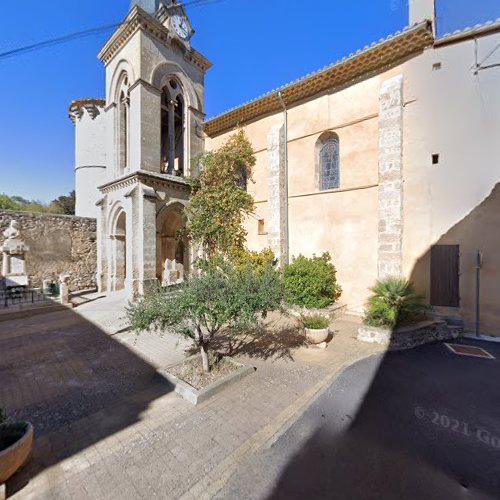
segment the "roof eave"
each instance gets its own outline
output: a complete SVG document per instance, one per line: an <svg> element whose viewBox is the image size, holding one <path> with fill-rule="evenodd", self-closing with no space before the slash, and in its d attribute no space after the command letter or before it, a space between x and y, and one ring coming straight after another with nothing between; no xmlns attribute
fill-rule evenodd
<svg viewBox="0 0 500 500"><path fill-rule="evenodd" d="M205 122L204 129L208 136L212 137L231 129L240 124L246 123L259 117L282 109L276 94L280 91L287 106L295 103L324 91L329 88L334 88L345 84L377 69L381 69L398 60L402 60L414 53L419 53L425 48L432 45L434 40L430 21L424 21L372 44L316 72L282 86L255 99L223 113ZM385 53L394 46L396 51L394 55ZM385 55L385 59L377 59Z"/></svg>

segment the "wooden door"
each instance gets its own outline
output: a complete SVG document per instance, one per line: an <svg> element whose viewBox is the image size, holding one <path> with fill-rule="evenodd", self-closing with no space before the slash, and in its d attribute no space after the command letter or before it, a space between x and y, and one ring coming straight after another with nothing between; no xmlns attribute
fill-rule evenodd
<svg viewBox="0 0 500 500"><path fill-rule="evenodd" d="M459 307L459 245L433 245L431 248L431 305L436 306Z"/></svg>

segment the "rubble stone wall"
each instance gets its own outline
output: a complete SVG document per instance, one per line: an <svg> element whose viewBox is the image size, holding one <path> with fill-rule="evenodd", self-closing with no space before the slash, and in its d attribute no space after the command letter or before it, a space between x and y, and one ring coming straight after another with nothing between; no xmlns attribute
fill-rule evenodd
<svg viewBox="0 0 500 500"><path fill-rule="evenodd" d="M96 220L92 218L18 211L0 210L0 246L4 240L3 233L9 226L12 219L18 220L21 237L29 247L29 251L26 255L26 271L31 280L31 287L41 287L44 279L57 279L61 273L68 273L70 277L70 287L71 291L90 289L96 287Z"/></svg>

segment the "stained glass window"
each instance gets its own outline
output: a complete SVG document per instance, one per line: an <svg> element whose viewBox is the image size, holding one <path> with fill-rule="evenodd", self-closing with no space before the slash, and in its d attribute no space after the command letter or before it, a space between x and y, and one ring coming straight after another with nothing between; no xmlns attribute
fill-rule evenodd
<svg viewBox="0 0 500 500"><path fill-rule="evenodd" d="M334 189L339 188L339 143L337 138L329 138L322 146L320 152L320 190Z"/></svg>

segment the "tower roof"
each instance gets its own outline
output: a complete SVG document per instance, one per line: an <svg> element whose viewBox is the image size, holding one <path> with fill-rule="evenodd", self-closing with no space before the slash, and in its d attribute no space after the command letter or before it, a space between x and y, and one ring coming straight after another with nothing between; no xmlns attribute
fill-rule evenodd
<svg viewBox="0 0 500 500"><path fill-rule="evenodd" d="M171 5L172 0L131 0L130 7L131 11L136 5L141 8L145 11L150 14L155 14L159 8L161 4Z"/></svg>

